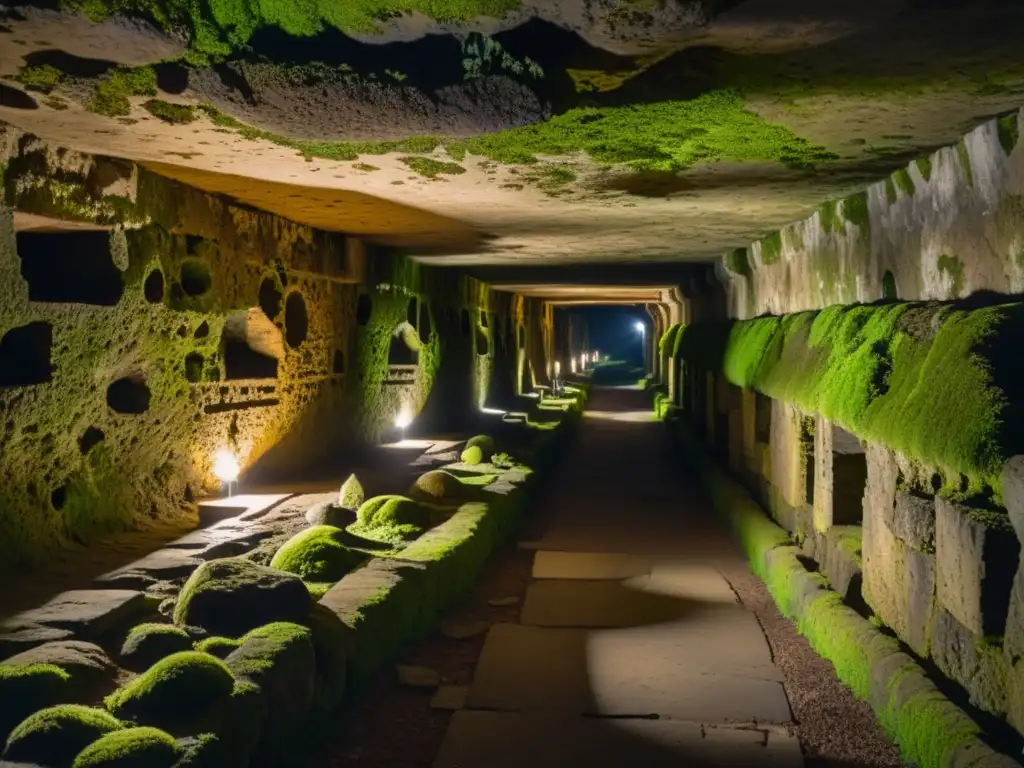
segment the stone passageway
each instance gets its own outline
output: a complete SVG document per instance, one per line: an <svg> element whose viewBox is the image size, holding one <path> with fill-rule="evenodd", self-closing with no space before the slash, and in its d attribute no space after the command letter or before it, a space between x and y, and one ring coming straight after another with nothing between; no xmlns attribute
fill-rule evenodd
<svg viewBox="0 0 1024 768"><path fill-rule="evenodd" d="M490 630L463 710L454 715L435 765L441 768L590 765L767 765L802 766L799 743L784 727L793 720L780 674L756 616L742 605L722 572L744 565L728 533L713 520L691 480L680 475L663 426L652 419L645 394L631 389L596 389L578 439L538 513L547 521L533 560L533 582L527 589L519 624L495 624Z"/></svg>

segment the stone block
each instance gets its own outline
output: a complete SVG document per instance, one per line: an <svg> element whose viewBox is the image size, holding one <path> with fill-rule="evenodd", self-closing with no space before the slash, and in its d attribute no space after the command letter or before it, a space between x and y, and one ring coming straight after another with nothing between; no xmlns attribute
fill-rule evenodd
<svg viewBox="0 0 1024 768"><path fill-rule="evenodd" d="M61 593L42 606L16 615L0 624L0 635L13 633L33 631L37 628L44 627L70 632L76 639L94 640L125 626L146 612L148 604L142 592L127 590L74 590ZM48 637L45 640L67 640L66 636ZM23 650L42 643L34 643L18 650Z"/></svg>
<svg viewBox="0 0 1024 768"><path fill-rule="evenodd" d="M909 612L906 601L907 589L907 576L904 561L904 544L894 536L883 518L884 508L873 507L865 509L865 518L862 535L863 598L880 618L902 638L909 637Z"/></svg>
<svg viewBox="0 0 1024 768"><path fill-rule="evenodd" d="M94 579L93 584L98 588L105 589L114 585L125 586L131 583L133 578L139 579L139 583L144 589L146 580L159 581L187 576L199 566L203 561L197 557L194 550L179 548L165 548L151 553L142 558L114 571L109 572Z"/></svg>
<svg viewBox="0 0 1024 768"><path fill-rule="evenodd" d="M1010 605L1004 639L1004 647L1011 662L1015 663L1024 657L1024 567L1019 567L1011 593Z"/></svg>
<svg viewBox="0 0 1024 768"><path fill-rule="evenodd" d="M937 587L939 603L973 634L984 636L1004 635L1009 607L1011 589L1019 558L1020 544L1007 518L996 513L971 509L936 497L936 547L938 582Z"/></svg>
<svg viewBox="0 0 1024 768"><path fill-rule="evenodd" d="M932 658L942 672L968 690L972 703L984 710L1001 716L1006 713L1008 667L1002 649L973 634L961 624L947 610L939 610L934 621L931 646Z"/></svg>
<svg viewBox="0 0 1024 768"><path fill-rule="evenodd" d="M1024 659L1015 663L1008 673L1007 688L1008 695L1007 704L1007 718L1011 725L1024 735Z"/></svg>
<svg viewBox="0 0 1024 768"><path fill-rule="evenodd" d="M1024 455L1019 455L1010 458L1006 463L1001 474L1001 487L1003 499L1009 514L1010 520L1016 533L1018 540L1024 542Z"/></svg>
<svg viewBox="0 0 1024 768"><path fill-rule="evenodd" d="M935 552L935 501L933 497L922 497L898 491L896 495L891 528L894 534L914 549L926 552Z"/></svg>
<svg viewBox="0 0 1024 768"><path fill-rule="evenodd" d="M902 550L906 569L907 633L902 639L917 653L922 656L929 656L933 625L936 610L935 563L934 555L904 546Z"/></svg>
<svg viewBox="0 0 1024 768"><path fill-rule="evenodd" d="M833 589L841 595L848 603L855 604L861 600L862 573L860 552L862 532L860 526L834 526L825 534L817 536L817 559L821 571L826 575Z"/></svg>
<svg viewBox="0 0 1024 768"><path fill-rule="evenodd" d="M773 484L779 491L783 500L791 507L796 507L805 503L804 465L801 450L801 417L795 409L778 400L771 400L771 418L772 430L770 444L770 478Z"/></svg>
<svg viewBox="0 0 1024 768"><path fill-rule="evenodd" d="M883 522L892 532L894 524L894 510L899 468L894 454L883 446L868 443L865 454L867 474L863 505L863 522L867 529L873 520Z"/></svg>

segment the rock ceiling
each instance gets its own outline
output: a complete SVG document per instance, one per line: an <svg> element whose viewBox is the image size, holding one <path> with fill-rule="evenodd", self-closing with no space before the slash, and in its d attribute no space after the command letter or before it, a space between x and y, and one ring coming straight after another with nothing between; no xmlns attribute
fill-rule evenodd
<svg viewBox="0 0 1024 768"><path fill-rule="evenodd" d="M699 3L676 0L373 0L359 6L383 11L355 19L345 0L324 0L312 16L227 17L230 4L212 1L210 18L185 18L177 0L95 0L86 18L70 0L64 10L28 6L0 10L0 119L48 140L84 151L131 158L163 174L320 227L358 234L438 263L483 267L705 261L812 212L824 200L849 194L990 118L1024 103L1024 7L1015 0L868 0L842 4L803 0L737 0ZM102 7L135 9L129 14L95 15ZM439 21L417 12L428 6L443 18Z"/></svg>

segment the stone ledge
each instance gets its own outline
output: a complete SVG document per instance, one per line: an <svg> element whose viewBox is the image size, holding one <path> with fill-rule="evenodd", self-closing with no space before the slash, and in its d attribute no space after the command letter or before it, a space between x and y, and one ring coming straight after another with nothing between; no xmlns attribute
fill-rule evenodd
<svg viewBox="0 0 1024 768"><path fill-rule="evenodd" d="M898 746L906 762L924 768L976 767L1001 768L1020 765L1014 758L997 752L985 743L983 728L940 692L913 658L901 652L898 644L841 601L839 594L825 587L821 575L809 573L797 557L798 550L788 542L788 537L704 451L686 426L680 422L675 425L682 448L699 470L717 513L723 517L737 535L755 573L765 581L781 613L791 619L817 652L832 663L840 680L871 705L881 725Z"/></svg>

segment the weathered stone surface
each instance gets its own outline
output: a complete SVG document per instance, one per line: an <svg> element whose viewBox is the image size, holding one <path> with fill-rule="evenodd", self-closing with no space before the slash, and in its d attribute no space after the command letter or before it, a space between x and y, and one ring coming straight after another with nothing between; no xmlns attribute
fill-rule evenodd
<svg viewBox="0 0 1024 768"><path fill-rule="evenodd" d="M520 598L516 596L507 596L509 597L495 598L488 600L488 604L493 607L507 607L515 605L520 602Z"/></svg>
<svg viewBox="0 0 1024 768"><path fill-rule="evenodd" d="M1012 590L1005 634L1005 649L1011 661L1015 662L1024 657L1024 567L1018 567Z"/></svg>
<svg viewBox="0 0 1024 768"><path fill-rule="evenodd" d="M817 547L817 559L821 570L827 577L834 590L838 592L849 602L855 602L861 600L861 559L859 555L861 538L861 526L834 525L825 535L815 537L819 543Z"/></svg>
<svg viewBox="0 0 1024 768"><path fill-rule="evenodd" d="M459 640L472 638L487 632L490 627L489 623L485 621L461 622L443 621L440 626L440 632L446 638Z"/></svg>
<svg viewBox="0 0 1024 768"><path fill-rule="evenodd" d="M89 692L101 691L113 683L118 672L117 667L102 648L92 643L74 640L66 640L45 643L34 648L24 651L4 660L5 664L21 665L38 664L52 664L60 667L70 674L74 687L82 691Z"/></svg>
<svg viewBox="0 0 1024 768"><path fill-rule="evenodd" d="M1007 519L996 513L977 511L936 497L937 592L940 604L971 632L978 635L1002 635L1005 629L1011 588L1019 557L1020 545Z"/></svg>
<svg viewBox="0 0 1024 768"><path fill-rule="evenodd" d="M35 624L9 624L5 627L0 624L0 659L37 647L49 642L67 640L73 638L73 633L69 630Z"/></svg>
<svg viewBox="0 0 1024 768"><path fill-rule="evenodd" d="M185 549L165 548L154 552L124 567L97 577L92 584L99 588L109 588L114 584L133 583L125 580L136 576L152 582L186 576L203 562L195 556L195 552ZM140 583L142 589L149 584Z"/></svg>
<svg viewBox="0 0 1024 768"><path fill-rule="evenodd" d="M892 533L885 521L886 514L891 511L895 492L895 464L888 465L883 450L875 451L876 468L882 476L875 489L871 488L872 448L869 447L869 482L868 495L874 500L865 505L865 515L862 535L863 593L864 599L880 618L902 638L908 637L909 620L905 597L906 593L906 574L903 557L904 546Z"/></svg>
<svg viewBox="0 0 1024 768"><path fill-rule="evenodd" d="M935 556L909 547L902 547L906 568L907 632L903 639L914 651L922 656L928 657L932 634L932 626L936 611Z"/></svg>
<svg viewBox="0 0 1024 768"><path fill-rule="evenodd" d="M1004 466L1001 476L1002 495L1018 540L1024 542L1024 455L1010 457Z"/></svg>
<svg viewBox="0 0 1024 768"><path fill-rule="evenodd" d="M972 702L983 710L1001 715L1006 712L1007 680L1007 665L1002 648L991 645L983 638L974 635L945 610L939 610L935 619L932 633L931 654L938 667L948 676L960 684L968 691Z"/></svg>
<svg viewBox="0 0 1024 768"><path fill-rule="evenodd" d="M894 534L915 549L927 552L935 552L935 501L933 497L926 498L899 491L896 495L895 506L893 511L892 530Z"/></svg>
<svg viewBox="0 0 1024 768"><path fill-rule="evenodd" d="M239 559L224 559L206 563L196 570L183 589L176 606L174 615L175 623L201 627L213 634L236 637L250 630L277 621L301 621L310 611L312 601L304 584L297 576Z"/></svg>
<svg viewBox="0 0 1024 768"><path fill-rule="evenodd" d="M305 512L305 518L308 524L312 527L323 525L344 529L356 520L356 510L347 509L332 503L320 503L312 506Z"/></svg>
<svg viewBox="0 0 1024 768"><path fill-rule="evenodd" d="M1024 733L1024 659L1015 663L1008 673L1007 689L1008 693L1007 706L1007 720L1019 731Z"/></svg>
<svg viewBox="0 0 1024 768"><path fill-rule="evenodd" d="M409 687L435 689L441 684L441 675L435 670L418 666L396 665L396 671L398 678L400 684Z"/></svg>
<svg viewBox="0 0 1024 768"><path fill-rule="evenodd" d="M781 498L791 508L799 507L807 501L803 458L801 450L801 416L793 407L780 400L773 399L771 405L771 417L772 433L770 462L772 485L777 488Z"/></svg>
<svg viewBox="0 0 1024 768"><path fill-rule="evenodd" d="M90 640L96 639L113 630L125 625L146 611L147 603L143 593L130 590L97 589L93 590L74 590L61 593L42 606L16 615L0 625L0 633L7 634L23 631L31 635L33 628L41 626L71 632L76 638ZM63 637L50 635L46 640L64 639ZM42 637L47 633L37 633ZM0 634L0 643L4 638Z"/></svg>
<svg viewBox="0 0 1024 768"><path fill-rule="evenodd" d="M468 686L460 686L442 685L437 690L430 704L432 708L453 711L460 710L464 708L468 690Z"/></svg>

